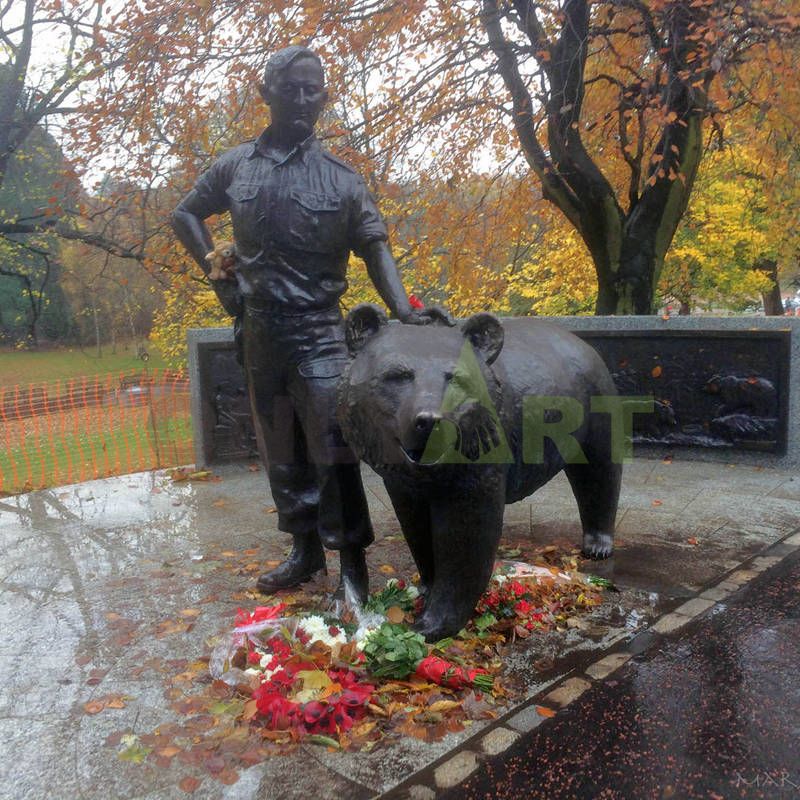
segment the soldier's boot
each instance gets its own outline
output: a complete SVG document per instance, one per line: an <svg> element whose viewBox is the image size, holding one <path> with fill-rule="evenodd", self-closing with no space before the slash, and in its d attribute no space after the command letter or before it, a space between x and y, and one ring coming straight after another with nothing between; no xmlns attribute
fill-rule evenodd
<svg viewBox="0 0 800 800"><path fill-rule="evenodd" d="M318 572L326 568L326 563L324 549L316 532L302 535L293 533L293 547L288 559L270 571L261 575L257 582L257 589L264 593L273 593L279 590L294 587L309 580Z"/></svg>
<svg viewBox="0 0 800 800"><path fill-rule="evenodd" d="M334 596L339 599L346 599L345 582L349 585L359 603L363 605L367 601L369 587L368 572L365 556L365 551L363 547L355 545L342 548L340 552L340 582Z"/></svg>

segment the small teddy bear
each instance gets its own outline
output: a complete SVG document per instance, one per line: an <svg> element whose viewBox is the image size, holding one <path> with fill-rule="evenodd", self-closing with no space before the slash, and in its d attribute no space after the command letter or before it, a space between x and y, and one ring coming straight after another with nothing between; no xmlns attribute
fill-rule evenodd
<svg viewBox="0 0 800 800"><path fill-rule="evenodd" d="M206 261L211 265L211 269L207 276L211 280L232 279L235 271L236 257L236 252L234 243L228 241L224 241L216 245L213 251L209 252L205 257Z"/></svg>

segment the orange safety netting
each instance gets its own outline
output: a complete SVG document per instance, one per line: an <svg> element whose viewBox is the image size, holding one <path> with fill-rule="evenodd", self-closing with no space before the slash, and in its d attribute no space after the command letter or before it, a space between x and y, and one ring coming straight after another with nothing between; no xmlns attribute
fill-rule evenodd
<svg viewBox="0 0 800 800"><path fill-rule="evenodd" d="M164 370L149 370L145 373L130 373L87 376L49 383L0 387L0 494L8 494L155 468L169 467L193 462L193 450L188 377L183 373Z"/></svg>

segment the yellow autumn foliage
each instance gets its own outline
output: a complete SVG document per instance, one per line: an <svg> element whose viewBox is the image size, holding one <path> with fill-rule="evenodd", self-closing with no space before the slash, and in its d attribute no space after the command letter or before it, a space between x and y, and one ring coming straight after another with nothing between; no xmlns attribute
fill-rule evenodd
<svg viewBox="0 0 800 800"><path fill-rule="evenodd" d="M542 231L538 247L534 249L526 263L518 270L509 275L503 310L509 313L561 316L565 315L593 313L597 292L596 275L592 259L581 237L569 223L558 215L551 212L547 228Z"/></svg>
<svg viewBox="0 0 800 800"><path fill-rule="evenodd" d="M166 290L163 307L156 313L150 339L171 367L185 367L187 360L186 336L189 328L205 328L230 326L231 319L222 308L214 292L205 284L183 276L177 278L173 286Z"/></svg>
<svg viewBox="0 0 800 800"><path fill-rule="evenodd" d="M666 298L673 297L692 306L699 304L709 308L726 307L741 310L770 288L770 279L752 267L762 258L778 258L785 237L774 230L774 219L763 196L765 178L763 161L755 148L743 144L735 148L729 147L708 154L702 164L691 203L667 255L659 289Z"/></svg>

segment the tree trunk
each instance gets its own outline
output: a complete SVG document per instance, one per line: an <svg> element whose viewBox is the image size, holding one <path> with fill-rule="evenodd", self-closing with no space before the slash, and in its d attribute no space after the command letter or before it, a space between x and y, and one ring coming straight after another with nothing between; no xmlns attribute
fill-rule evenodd
<svg viewBox="0 0 800 800"><path fill-rule="evenodd" d="M515 0L511 3L483 0L481 21L513 105L515 129L526 160L541 181L543 197L557 206L578 230L594 260L598 281L597 314L652 314L654 295L666 254L689 199L703 152L702 126L709 107L707 91L714 72L704 67L698 53L697 34L709 15L705 4L683 0L672 5L659 32L645 2L629 4L641 13L654 59L660 59L664 79L658 90L664 121L649 153L633 140L626 113L638 107L641 116L652 101L641 93L641 85L627 87L612 79L621 89L617 135L622 156L630 168L627 211L618 199L614 188L591 157L582 138L581 116L586 92L585 70L592 36L590 0L565 0L561 5L561 25L551 32L533 0ZM529 85L520 69L519 51L506 37L501 21L506 16L527 36L541 72L546 77L544 111L547 124L546 142L540 136Z"/></svg>
<svg viewBox="0 0 800 800"><path fill-rule="evenodd" d="M762 292L762 297L765 316L783 316L784 310L779 284L776 259L762 258L755 262L752 267L753 270L763 273L772 281L772 288L766 292Z"/></svg>
<svg viewBox="0 0 800 800"><path fill-rule="evenodd" d="M97 358L102 358L102 349L100 331L98 311L96 305L92 302L92 309L94 325L96 346L96 354Z"/></svg>
<svg viewBox="0 0 800 800"><path fill-rule="evenodd" d="M131 339L134 343L137 338L137 333L134 318L129 300L127 296L127 289L126 294L125 306L126 312L131 334Z"/></svg>
<svg viewBox="0 0 800 800"><path fill-rule="evenodd" d="M661 263L654 254L654 243L635 240L628 236L623 239L617 262L608 265L608 243L604 241L600 248L591 247L590 251L595 263L598 280L598 295L595 312L598 315L653 315L654 283L655 278L660 272Z"/></svg>

